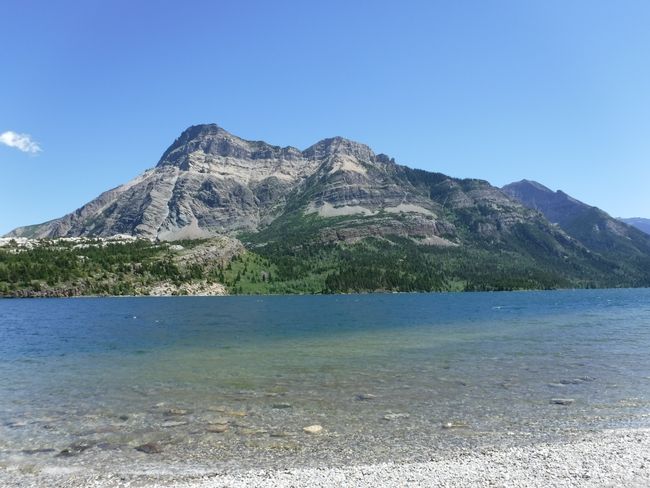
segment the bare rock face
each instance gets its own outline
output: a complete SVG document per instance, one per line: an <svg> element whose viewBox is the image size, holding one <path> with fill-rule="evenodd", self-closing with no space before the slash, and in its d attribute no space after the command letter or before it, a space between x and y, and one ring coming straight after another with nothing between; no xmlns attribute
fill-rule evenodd
<svg viewBox="0 0 650 488"><path fill-rule="evenodd" d="M16 229L11 235L37 237L80 236L84 235L107 236L118 233L167 240L208 237L238 230L256 230L261 224L269 222L282 211L287 193L316 169L320 161L307 159L295 148L281 148L261 142L246 141L230 134L218 126L212 124L189 127L165 152L156 167L144 173L126 184L104 193L78 210L59 219L37 226Z"/></svg>
<svg viewBox="0 0 650 488"><path fill-rule="evenodd" d="M339 137L325 139L302 151L293 147L274 146L261 141L247 141L231 134L215 124L191 126L165 151L157 165L129 182L106 192L79 209L61 218L43 224L15 229L10 235L32 237L110 236L120 234L164 240L193 239L260 231L285 216L315 216L332 222L320 233L323 241L354 241L371 236L397 235L410 238L427 245L459 245L464 237L457 232L459 227L468 228L477 239L504 240L504 232L521 222L539 217L486 182L478 180L460 180L398 165L388 156L375 154L368 146Z"/></svg>

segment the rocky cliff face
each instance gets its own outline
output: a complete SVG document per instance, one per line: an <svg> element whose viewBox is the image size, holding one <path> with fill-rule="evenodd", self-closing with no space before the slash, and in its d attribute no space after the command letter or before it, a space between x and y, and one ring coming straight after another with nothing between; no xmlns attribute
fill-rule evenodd
<svg viewBox="0 0 650 488"><path fill-rule="evenodd" d="M35 237L84 236L106 236L121 233L150 238L173 239L206 237L244 229L253 230L274 218L282 210L286 194L317 169L318 160L305 157L294 147L281 148L261 142L246 141L230 134L218 126L211 124L190 127L167 149L156 166L126 184L104 193L86 205L60 219L37 226L16 229L11 235L27 235Z"/></svg>

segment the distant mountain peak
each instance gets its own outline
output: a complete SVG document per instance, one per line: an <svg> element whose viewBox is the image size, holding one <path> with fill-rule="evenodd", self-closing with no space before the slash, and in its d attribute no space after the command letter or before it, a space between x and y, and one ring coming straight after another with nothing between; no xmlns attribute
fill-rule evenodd
<svg viewBox="0 0 650 488"><path fill-rule="evenodd" d="M504 186L504 188L518 186L529 186L541 191L553 193L553 190L534 180L523 179L519 181L512 183L508 185Z"/></svg>
<svg viewBox="0 0 650 488"><path fill-rule="evenodd" d="M347 154L363 160L369 160L374 158L375 154L369 146L340 136L327 138L320 141L303 151L303 155L307 157L314 157L318 158L325 157L336 154Z"/></svg>
<svg viewBox="0 0 650 488"><path fill-rule="evenodd" d="M592 250L608 253L613 249L626 250L630 255L650 252L650 242L635 229L610 216L605 212L595 207L582 202L559 190L555 192L536 182L527 180L523 180L503 186L502 191L528 208L539 211L550 221L557 224L572 237L576 238Z"/></svg>
<svg viewBox="0 0 650 488"><path fill-rule="evenodd" d="M552 221L557 222L561 215L556 215L554 211L549 209L549 207L561 207L567 204L574 206L585 208L592 208L591 206L572 197L561 190L554 191L542 184L534 180L522 179L522 180L508 184L502 187L502 191L514 198L520 201L530 208L541 211ZM560 213L565 211L563 208Z"/></svg>

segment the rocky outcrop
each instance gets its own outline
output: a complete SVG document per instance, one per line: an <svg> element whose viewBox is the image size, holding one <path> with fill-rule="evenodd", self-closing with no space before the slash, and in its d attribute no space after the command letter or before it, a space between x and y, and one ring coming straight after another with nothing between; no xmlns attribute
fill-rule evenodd
<svg viewBox="0 0 650 488"><path fill-rule="evenodd" d="M137 290L137 295L160 296L176 296L180 295L201 296L219 296L228 295L228 291L224 285L219 283L208 283L202 280L201 282L185 283L178 285L168 282L160 283L150 287Z"/></svg>

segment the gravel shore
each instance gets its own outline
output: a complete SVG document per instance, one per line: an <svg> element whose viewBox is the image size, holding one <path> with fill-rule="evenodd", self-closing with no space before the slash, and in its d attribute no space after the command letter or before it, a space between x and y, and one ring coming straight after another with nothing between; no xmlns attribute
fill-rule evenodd
<svg viewBox="0 0 650 488"><path fill-rule="evenodd" d="M167 487L190 488L235 487L378 487L419 486L436 487L483 486L532 487L645 487L650 486L650 429L615 430L592 434L571 443L541 444L503 449L489 448L478 451L463 450L447 453L441 453L439 457L423 463L401 464L388 463L365 466L352 466L339 468L268 470L233 472L214 471L189 474L159 473L144 468L142 473L106 473L70 470L53 467L30 473L15 471L8 465L0 470L0 486L13 487L140 487L144 488Z"/></svg>

